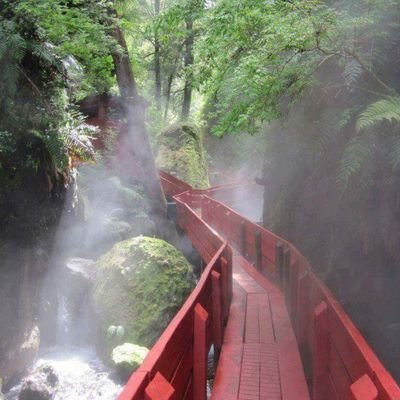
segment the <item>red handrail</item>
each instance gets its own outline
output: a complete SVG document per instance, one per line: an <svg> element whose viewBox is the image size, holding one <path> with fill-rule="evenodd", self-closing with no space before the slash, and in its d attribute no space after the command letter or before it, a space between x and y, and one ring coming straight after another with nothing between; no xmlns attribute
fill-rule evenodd
<svg viewBox="0 0 400 400"><path fill-rule="evenodd" d="M206 391L206 380L207 358L211 345L215 345L213 350L217 353L221 350L224 327L228 316L232 293L232 254L230 248L225 241L197 216L195 212L180 200L176 199L178 210L179 222L204 260L208 263L196 287L183 306L153 347L142 365L132 376L119 397L120 400L164 399L185 399L204 398Z"/></svg>
<svg viewBox="0 0 400 400"><path fill-rule="evenodd" d="M288 310L303 358L303 365L310 374L313 400L343 399L364 400L400 400L400 388L381 363L333 295L312 271L308 262L294 246L280 237L250 221L217 200L231 194L237 185L226 185L204 190L193 190L189 185L161 171L161 180L166 196L177 202L178 222L208 265L195 289L153 348L139 370L134 373L120 396L120 400L165 399L205 399L205 389L206 357L213 342L217 354L222 344L223 329L227 319L232 295L232 249L228 244L238 249L254 266L246 265L247 270L259 284L266 288L270 285L267 277L276 281L284 292ZM198 207L203 211L201 219L195 211Z"/></svg>
<svg viewBox="0 0 400 400"><path fill-rule="evenodd" d="M353 397L363 392L361 386L376 387L377 399L400 399L400 388L379 360L354 324L326 286L316 277L304 256L291 244L269 231L250 221L217 200L204 196L202 202L202 216L205 221L216 228L226 239L253 263L255 267L250 272L257 281L267 287L266 275L280 283L285 295L287 306L303 357L304 368L311 371L313 400L363 398Z"/></svg>

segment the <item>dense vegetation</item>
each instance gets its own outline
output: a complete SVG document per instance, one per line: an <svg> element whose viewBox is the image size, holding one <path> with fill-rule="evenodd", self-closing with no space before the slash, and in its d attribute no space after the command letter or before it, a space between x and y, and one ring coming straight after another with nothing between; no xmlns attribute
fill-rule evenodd
<svg viewBox="0 0 400 400"><path fill-rule="evenodd" d="M246 147L246 155L262 158L264 166L259 182L265 185L264 224L295 243L311 260L317 271L329 284L395 374L400 377L398 366L400 322L397 309L400 301L397 285L399 281L400 199L400 0L394 0L276 0L73 0L0 0L0 64L3 77L0 83L0 218L12 225L15 215L6 210L30 171L43 171L51 189L65 186L69 170L68 157L91 158L92 151L85 138L95 133L87 128L76 106L78 101L95 94L119 95L127 101L142 94L148 106L146 125L153 145L161 148L169 138L159 136L170 124L189 120L203 128L207 143L217 146L219 168L225 144L209 138L238 134L241 139L229 149L229 156L239 157ZM260 135L254 150L243 145L243 135ZM143 123L139 131L147 138Z"/></svg>

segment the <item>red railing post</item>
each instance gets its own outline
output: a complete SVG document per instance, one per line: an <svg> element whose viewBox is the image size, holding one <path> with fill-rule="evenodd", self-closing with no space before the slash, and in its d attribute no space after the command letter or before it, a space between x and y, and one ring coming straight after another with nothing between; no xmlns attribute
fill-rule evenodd
<svg viewBox="0 0 400 400"><path fill-rule="evenodd" d="M224 225L224 230L223 232L229 240L231 238L230 225L230 216L231 214L228 210L225 214L225 218L226 222Z"/></svg>
<svg viewBox="0 0 400 400"><path fill-rule="evenodd" d="M376 387L368 375L365 374L350 386L351 400L378 400L378 391Z"/></svg>
<svg viewBox="0 0 400 400"><path fill-rule="evenodd" d="M287 303L288 305L288 300L290 295L289 292L289 277L291 261L291 257L290 248L286 245L285 244L283 251L283 261L282 266L283 264L282 273L282 284L283 292Z"/></svg>
<svg viewBox="0 0 400 400"><path fill-rule="evenodd" d="M240 250L244 258L245 257L246 259L247 255L246 236L246 225L245 221L241 221L240 226Z"/></svg>
<svg viewBox="0 0 400 400"><path fill-rule="evenodd" d="M226 323L229 316L230 305L232 288L232 273L229 262L222 256L220 260L221 276L222 302L222 308L223 322L225 326L225 322Z"/></svg>
<svg viewBox="0 0 400 400"><path fill-rule="evenodd" d="M328 322L328 308L326 303L323 301L315 308L313 317L314 339L312 353L313 351L313 400L325 400L327 397L327 388L329 353Z"/></svg>
<svg viewBox="0 0 400 400"><path fill-rule="evenodd" d="M213 325L214 347L215 360L217 361L219 357L220 351L222 347L223 323L223 319L221 307L222 300L221 291L221 274L213 270L211 274L212 278L212 306L213 312L212 317Z"/></svg>
<svg viewBox="0 0 400 400"><path fill-rule="evenodd" d="M260 231L256 231L255 236L255 252L256 256L255 259L255 263L257 270L261 271L262 269L262 235Z"/></svg>
<svg viewBox="0 0 400 400"><path fill-rule="evenodd" d="M193 400L206 400L207 369L207 324L209 316L206 310L198 302L194 309L194 338L193 361Z"/></svg>
<svg viewBox="0 0 400 400"><path fill-rule="evenodd" d="M308 326L309 304L309 295L310 281L310 277L306 270L299 276L298 285L298 301L296 313L297 315L297 338L300 345L304 345L306 341L307 335Z"/></svg>
<svg viewBox="0 0 400 400"><path fill-rule="evenodd" d="M283 253L284 247L282 243L278 241L275 246L275 270L276 278L278 282L282 282L283 280Z"/></svg>
<svg viewBox="0 0 400 400"><path fill-rule="evenodd" d="M294 327L297 326L297 313L298 291L299 269L299 261L297 260L292 266L290 270L289 277L289 290L290 294L289 309L289 313L291 317L292 323Z"/></svg>
<svg viewBox="0 0 400 400"><path fill-rule="evenodd" d="M179 400L175 398L175 391L174 389L161 373L158 372L153 379L145 389L145 393L144 400Z"/></svg>

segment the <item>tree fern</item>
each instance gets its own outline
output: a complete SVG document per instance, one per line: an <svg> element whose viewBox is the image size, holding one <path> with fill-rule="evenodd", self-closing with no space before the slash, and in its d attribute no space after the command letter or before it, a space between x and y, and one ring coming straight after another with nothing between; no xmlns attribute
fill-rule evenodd
<svg viewBox="0 0 400 400"><path fill-rule="evenodd" d="M340 163L337 175L337 182L339 186L343 191L347 189L350 182L353 177L361 172L362 169L367 160L372 156L372 150L367 135L357 135L346 146Z"/></svg>
<svg viewBox="0 0 400 400"><path fill-rule="evenodd" d="M357 123L357 129L361 130L372 127L376 125L385 121L394 122L400 123L400 96L389 96L376 102L367 107L367 108L360 116Z"/></svg>
<svg viewBox="0 0 400 400"><path fill-rule="evenodd" d="M390 141L389 139L389 161L391 165L394 170L398 170L400 166L400 137L399 135L395 135Z"/></svg>
<svg viewBox="0 0 400 400"><path fill-rule="evenodd" d="M351 59L346 62L344 69L343 75L346 85L350 85L354 83L359 79L363 72L363 69L361 65L358 61L354 59Z"/></svg>

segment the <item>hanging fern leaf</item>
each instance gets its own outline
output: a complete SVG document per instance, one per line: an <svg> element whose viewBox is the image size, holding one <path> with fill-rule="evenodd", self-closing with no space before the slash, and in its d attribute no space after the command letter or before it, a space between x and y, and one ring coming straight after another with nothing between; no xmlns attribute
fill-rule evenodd
<svg viewBox="0 0 400 400"><path fill-rule="evenodd" d="M368 138L364 135L358 135L350 141L347 145L344 151L342 159L341 159L337 176L337 182L340 187L343 191L347 189L351 179L361 171L366 161L370 158L372 154L372 150Z"/></svg>
<svg viewBox="0 0 400 400"><path fill-rule="evenodd" d="M389 161L393 169L394 170L398 170L400 166L400 135L395 135L389 142Z"/></svg>
<svg viewBox="0 0 400 400"><path fill-rule="evenodd" d="M346 85L350 85L356 82L363 72L363 69L361 65L357 60L353 59L350 59L345 65L343 75Z"/></svg>
<svg viewBox="0 0 400 400"><path fill-rule="evenodd" d="M357 123L357 128L359 131L364 129L369 128L385 121L394 122L400 123L400 96L389 96L370 105L360 116Z"/></svg>

